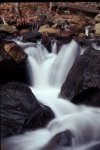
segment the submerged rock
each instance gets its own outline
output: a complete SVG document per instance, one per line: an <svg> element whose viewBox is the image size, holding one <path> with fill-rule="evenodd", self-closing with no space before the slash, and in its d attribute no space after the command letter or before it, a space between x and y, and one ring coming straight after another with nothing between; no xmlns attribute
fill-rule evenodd
<svg viewBox="0 0 100 150"><path fill-rule="evenodd" d="M0 133L2 138L14 135L23 133L26 130L34 129L42 127L46 125L54 116L54 115L50 108L39 103L34 95L27 85L21 83L15 82L10 82L10 83L0 86L0 96L1 114L1 128Z"/></svg>
<svg viewBox="0 0 100 150"><path fill-rule="evenodd" d="M73 134L72 135L71 131L67 130L62 132L61 132L55 135L50 141L42 150L60 150L64 148L65 149L70 148L68 147L72 146L72 142Z"/></svg>
<svg viewBox="0 0 100 150"><path fill-rule="evenodd" d="M78 56L68 75L63 85L62 84L61 92L61 96L65 98L68 98L74 102L75 104L80 103L85 104L83 103L94 106L99 106L100 108L100 51L90 48L88 48L84 54L80 56Z"/></svg>

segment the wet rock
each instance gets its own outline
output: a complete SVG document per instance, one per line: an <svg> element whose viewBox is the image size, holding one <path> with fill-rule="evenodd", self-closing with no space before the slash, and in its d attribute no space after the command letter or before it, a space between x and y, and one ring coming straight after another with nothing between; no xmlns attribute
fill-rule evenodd
<svg viewBox="0 0 100 150"><path fill-rule="evenodd" d="M93 88L89 88L85 90L84 90L77 95L73 97L71 101L75 104L82 104L89 105L93 106L100 107L100 89L96 88L91 87Z"/></svg>
<svg viewBox="0 0 100 150"><path fill-rule="evenodd" d="M20 46L18 46L15 42L7 41L9 42L6 41L3 46L5 52L12 58L13 58L14 61L18 63L19 63L26 60L27 56L24 52Z"/></svg>
<svg viewBox="0 0 100 150"><path fill-rule="evenodd" d="M0 32L0 42L6 38L7 38L8 35L4 32Z"/></svg>
<svg viewBox="0 0 100 150"><path fill-rule="evenodd" d="M60 34L57 35L57 37L63 39L61 38L66 38L66 41L69 37L69 39L73 37L72 36L75 34L71 31L69 30L67 31L61 31Z"/></svg>
<svg viewBox="0 0 100 150"><path fill-rule="evenodd" d="M50 53L52 49L51 44L52 37L48 36L45 34L43 34L42 37L42 41L41 42L46 48Z"/></svg>
<svg viewBox="0 0 100 150"><path fill-rule="evenodd" d="M96 36L100 36L100 23L96 23L98 24L95 24L94 31L95 29L95 34Z"/></svg>
<svg viewBox="0 0 100 150"><path fill-rule="evenodd" d="M72 24L71 25L70 30L72 31L77 35L81 33L81 32L84 33L85 31L85 24L82 24L74 23Z"/></svg>
<svg viewBox="0 0 100 150"><path fill-rule="evenodd" d="M10 33L16 33L18 31L15 26L6 24L7 25L1 24L0 25L0 31L4 31Z"/></svg>
<svg viewBox="0 0 100 150"><path fill-rule="evenodd" d="M57 35L56 38L58 40L57 45L57 50L59 51L62 45L64 44L68 44L72 39L74 35L74 33L73 32L69 30L70 31L61 31L60 34Z"/></svg>
<svg viewBox="0 0 100 150"><path fill-rule="evenodd" d="M68 75L63 85L62 84L61 92L61 96L65 98L67 98L71 100L75 103L85 103L89 105L98 106L100 106L100 51L96 50L92 48L88 48L83 55L77 57L77 58Z"/></svg>
<svg viewBox="0 0 100 150"><path fill-rule="evenodd" d="M0 85L3 84L4 84L11 81L16 81L23 82L29 84L30 82L30 77L28 82L27 78L29 77L29 76L27 72L27 63L26 59L27 61L27 56L21 48L17 46L14 42L10 42L6 41L5 42L1 42L0 47ZM4 50L4 46L6 46L5 48Z"/></svg>
<svg viewBox="0 0 100 150"><path fill-rule="evenodd" d="M79 38L81 38L85 36L85 33L80 33L79 36Z"/></svg>
<svg viewBox="0 0 100 150"><path fill-rule="evenodd" d="M21 30L20 31L20 35L22 35L30 31L28 30L30 29L23 29Z"/></svg>
<svg viewBox="0 0 100 150"><path fill-rule="evenodd" d="M61 132L55 135L51 140L42 150L60 150L64 148L65 149L66 149L71 146L72 146L72 142L73 134L72 135L71 131L67 130L62 132Z"/></svg>
<svg viewBox="0 0 100 150"><path fill-rule="evenodd" d="M94 18L97 23L100 23L100 14L99 14L94 17L96 18Z"/></svg>
<svg viewBox="0 0 100 150"><path fill-rule="evenodd" d="M93 145L86 149L87 150L100 150L100 142L97 142L97 143Z"/></svg>
<svg viewBox="0 0 100 150"><path fill-rule="evenodd" d="M90 32L89 36L80 37L82 36L78 37L80 36L75 36L74 39L75 40L82 46L85 47L83 46L90 47L91 47L97 50L99 50L100 48L100 43L99 45L100 41L100 38L98 37L94 37L95 36L91 33ZM93 37L91 37L92 35Z"/></svg>
<svg viewBox="0 0 100 150"><path fill-rule="evenodd" d="M56 27L60 29L69 27L69 22L66 20L62 18L58 18L60 17L56 18L55 17L54 24L58 26Z"/></svg>
<svg viewBox="0 0 100 150"><path fill-rule="evenodd" d="M60 31L61 30L52 28L47 24L44 25L39 28L39 32L43 34L44 33L50 35L54 34L52 35L56 35L60 33Z"/></svg>
<svg viewBox="0 0 100 150"><path fill-rule="evenodd" d="M26 42L35 42L40 39L41 39L42 34L36 31L32 31L34 32L27 32L23 34L23 40L21 41Z"/></svg>
<svg viewBox="0 0 100 150"><path fill-rule="evenodd" d="M47 19L47 16L43 14L38 13L37 20L38 24L42 25L46 23Z"/></svg>
<svg viewBox="0 0 100 150"><path fill-rule="evenodd" d="M34 95L27 85L21 83L15 82L10 82L10 83L0 86L0 96L1 114L1 128L0 133L2 138L18 134L20 134L27 130L39 128L45 126L54 116L54 115L50 108L39 103Z"/></svg>
<svg viewBox="0 0 100 150"><path fill-rule="evenodd" d="M57 47L57 51L58 53L60 49L63 44L67 44L71 41L74 34L72 33L74 32L68 31L61 31L60 34L54 35L49 36L45 34L42 35L42 44L46 47L49 52L53 51L52 50L52 42L53 44L56 40Z"/></svg>

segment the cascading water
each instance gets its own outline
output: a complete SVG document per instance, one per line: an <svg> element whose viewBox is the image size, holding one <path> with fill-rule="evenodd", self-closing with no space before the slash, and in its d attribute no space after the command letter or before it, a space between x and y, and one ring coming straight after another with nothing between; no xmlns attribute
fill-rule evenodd
<svg viewBox="0 0 100 150"><path fill-rule="evenodd" d="M7 150L42 150L42 148L58 133L68 130L72 133L73 137L72 138L72 145L68 147L65 145L66 146L61 146L59 150L88 150L92 147L99 144L100 146L100 118L99 120L100 114L100 109L96 108L89 107L82 105L77 106L73 104L69 101L58 97L59 92L62 85L70 69L74 62L76 57L80 54L80 50L79 46L76 42L72 40L70 43L62 46L58 54L52 52L52 53L47 52L46 48L40 43L34 46L34 45L23 50L28 54L28 56L29 70L31 74L31 78L32 86L30 87L33 92L39 101L44 104L49 106L54 112L56 117L48 124L45 128L34 131L27 132L22 135L15 136L10 138L5 141L7 148ZM53 150L54 150L58 150L59 149L53 148ZM45 147L43 150L47 150ZM49 148L48 150L52 149Z"/></svg>
<svg viewBox="0 0 100 150"><path fill-rule="evenodd" d="M51 43L52 53L55 53L56 55L57 51L57 41L55 40L51 40Z"/></svg>
<svg viewBox="0 0 100 150"><path fill-rule="evenodd" d="M50 75L52 77L51 79L51 83L52 85L58 87L56 86L60 87L61 87L61 86L63 83L71 67L72 66L77 55L79 55L80 51L78 44L74 41L72 39L71 43L62 46L60 51L57 57L57 58L53 64Z"/></svg>
<svg viewBox="0 0 100 150"><path fill-rule="evenodd" d="M85 35L88 36L89 36L89 31L91 26L86 26L85 29Z"/></svg>

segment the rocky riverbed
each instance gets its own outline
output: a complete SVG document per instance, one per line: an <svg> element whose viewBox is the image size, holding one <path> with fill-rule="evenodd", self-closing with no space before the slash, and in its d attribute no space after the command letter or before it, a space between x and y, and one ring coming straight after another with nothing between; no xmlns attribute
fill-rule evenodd
<svg viewBox="0 0 100 150"><path fill-rule="evenodd" d="M21 42L27 43L37 43L37 41L41 40L41 43L46 47L49 52L51 52L51 40L53 43L56 39L57 45L57 52L59 52L60 47L64 44L68 43L73 39L77 41L80 46L86 46L87 48L83 55L78 56L67 77L62 87L59 95L65 98L69 98L73 103L78 104L82 104L100 107L100 48L100 4L98 3L93 4L92 1L90 5L88 3L74 3L74 8L72 7L72 3L66 3L61 5L57 3L57 7L53 7L53 9L50 13L48 10L48 3L37 3L37 5L34 3L20 3L20 16L14 13L14 3L4 3L0 4L0 8L2 11L0 18L0 93L1 109L2 129L1 136L4 137L9 136L21 133L28 129L36 129L44 126L55 116L50 108L39 103L34 95L29 88L28 85L30 85L30 77L27 71L27 60L28 56L23 50L13 39L21 38ZM77 6L81 9L82 6L84 6L81 12L79 9L78 11ZM98 46L96 47L92 46L94 42ZM93 12L88 10L93 8ZM74 13L76 9L78 13ZM16 121L13 119L17 118ZM44 8L42 10L41 6ZM87 26L88 32L86 29ZM38 115L38 118L35 117Z"/></svg>

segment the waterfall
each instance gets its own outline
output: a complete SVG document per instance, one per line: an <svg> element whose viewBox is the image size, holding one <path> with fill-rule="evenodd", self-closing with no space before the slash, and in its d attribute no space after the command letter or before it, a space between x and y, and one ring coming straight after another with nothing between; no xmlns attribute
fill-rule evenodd
<svg viewBox="0 0 100 150"><path fill-rule="evenodd" d="M80 52L80 48L78 44L77 44L73 39L70 43L62 46L60 51L59 52L57 57L55 61L52 65L51 71L51 75L49 76L53 77L51 79L51 83L52 85L58 87L56 86L60 87L61 87L61 86L63 83L67 75L75 60L75 59Z"/></svg>
<svg viewBox="0 0 100 150"><path fill-rule="evenodd" d="M100 43L98 46L98 44L94 42L92 45L93 48L97 50L100 50Z"/></svg>
<svg viewBox="0 0 100 150"><path fill-rule="evenodd" d="M85 29L85 35L88 36L89 36L89 31L91 26L86 26Z"/></svg>
<svg viewBox="0 0 100 150"><path fill-rule="evenodd" d="M66 99L66 100L58 97L60 90L61 87L76 58L80 53L80 47L73 39L70 43L63 45L58 53L58 55L54 49L51 53L48 52L44 46L40 42L34 45L34 44L26 48L24 48L24 50L28 55L28 65L29 63L28 70L30 71L31 77L31 83L32 83L30 87L32 91L40 102L48 106L52 109L55 114L55 118L49 122L47 126L45 128L39 129L35 131L30 131L23 134L22 135L14 136L5 140L4 142L5 146L6 144L7 150L47 150L45 147L56 134L67 130L72 133L72 142L71 146L67 147L65 144L65 146L61 146L59 150L89 150L94 146L100 144L100 118L99 120L100 114L100 109L82 105L77 106ZM53 149L53 150L57 150L59 149L54 148ZM52 150L52 149L48 149L48 150Z"/></svg>
<svg viewBox="0 0 100 150"><path fill-rule="evenodd" d="M51 43L52 54L53 53L55 53L56 55L57 51L57 41L56 40L52 40Z"/></svg>
<svg viewBox="0 0 100 150"><path fill-rule="evenodd" d="M53 53L48 53L46 49L43 45L38 45L35 47L30 47L24 50L29 56L31 66L34 66L30 68L33 70L33 74L30 76L34 79L32 79L35 83L35 85L39 88L41 88L37 85L39 85L43 82L42 87L48 84L48 86L55 86L60 88L64 81L68 73L74 62L76 57L80 54L80 48L78 44L73 40L72 39L71 43L67 44L62 46L61 49L58 54L53 51L51 52ZM38 70L38 74L37 72L35 76L35 70ZM33 64L32 62L33 59ZM35 60L35 64L34 62ZM38 65L35 65L36 64Z"/></svg>

